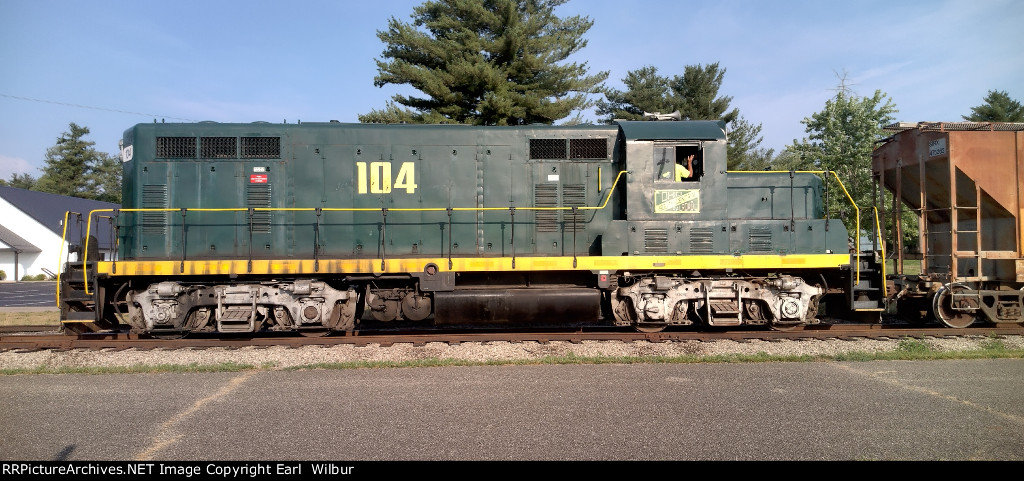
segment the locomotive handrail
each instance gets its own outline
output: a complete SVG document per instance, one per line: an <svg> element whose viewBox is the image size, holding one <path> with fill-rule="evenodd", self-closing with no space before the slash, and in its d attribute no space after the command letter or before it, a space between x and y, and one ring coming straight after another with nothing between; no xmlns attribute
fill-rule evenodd
<svg viewBox="0 0 1024 481"><path fill-rule="evenodd" d="M376 212L399 211L407 212L424 211L432 211L436 212L451 211L505 211L511 209L507 207L467 207L419 208L339 208L287 207L283 208L265 207L247 207L245 208L187 208L188 211L207 212L246 212L257 211L274 212L278 211L315 212L331 211L338 212ZM172 212L184 212L182 208L128 208L126 209L97 209L90 211L88 217L90 221L87 225L83 259L82 258L83 272L88 260L88 245L91 228L91 219L94 214L102 212ZM598 206L537 207L512 207L517 210L564 210L568 211L583 210L601 210L606 208L622 176L629 171L623 170L618 173L615 180L603 202ZM85 285L85 294L90 295L87 279Z"/></svg>
<svg viewBox="0 0 1024 481"><path fill-rule="evenodd" d="M80 221L81 217L81 213L69 211L66 211L63 223L62 241L61 242L58 255L59 266L63 260L63 249L66 239L68 219L71 214L75 214ZM60 292L61 276L64 269L58 268L56 295L56 303L57 307L60 307ZM83 279L85 274L83 272Z"/></svg>
<svg viewBox="0 0 1024 481"><path fill-rule="evenodd" d="M786 170L788 171L773 171L768 170L764 171L728 171L728 173L738 173L742 174L749 173L753 174L774 173L806 173L819 175L823 174L827 176L830 172L833 175L849 201L855 210L855 214L856 229L854 237L855 241L855 251L859 256L860 252L860 213L859 208L848 191L836 172L834 170L798 171ZM855 285L859 284L860 272L860 262L856 262L855 275Z"/></svg>
<svg viewBox="0 0 1024 481"><path fill-rule="evenodd" d="M882 237L882 232L880 227L878 210L877 206L873 206L875 216L876 230L876 235L880 245L882 262L881 261L882 287L883 299L887 299L886 264L885 245L885 241Z"/></svg>

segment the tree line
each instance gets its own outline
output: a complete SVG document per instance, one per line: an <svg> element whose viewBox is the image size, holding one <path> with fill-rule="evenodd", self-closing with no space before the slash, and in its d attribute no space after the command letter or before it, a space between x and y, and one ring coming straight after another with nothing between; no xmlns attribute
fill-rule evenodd
<svg viewBox="0 0 1024 481"><path fill-rule="evenodd" d="M730 170L831 170L840 176L858 205L871 205L870 155L874 142L884 137L883 127L893 122L897 106L879 89L869 96L857 96L841 80L835 96L827 100L822 110L802 120L807 136L778 152L762 147L761 125L748 121L720 90L727 69L717 63L686 65L671 75L663 75L655 65L628 71L622 79L624 91L605 86L610 72L590 73L587 64L568 60L588 44L584 36L594 23L585 16L558 17L553 10L569 0L429 0L414 8L409 22L389 18L387 28L376 33L385 46L378 63L374 86L411 85L418 95L395 94L382 108L357 116L362 123L444 123L480 125L581 124L584 112L594 109L601 123L643 118L645 112L678 113L682 119L726 121L729 129L727 159ZM27 174L16 174L0 184L114 202L120 202L120 169L115 156L95 151L94 143L83 140L89 128L73 124L47 152L42 176L38 180ZM978 121L1024 122L1024 107L1005 92L993 89L965 120Z"/></svg>

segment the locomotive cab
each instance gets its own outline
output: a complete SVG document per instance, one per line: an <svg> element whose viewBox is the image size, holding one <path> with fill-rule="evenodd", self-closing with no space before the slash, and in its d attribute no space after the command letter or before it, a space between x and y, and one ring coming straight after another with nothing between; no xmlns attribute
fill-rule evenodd
<svg viewBox="0 0 1024 481"><path fill-rule="evenodd" d="M621 121L623 149L626 153L625 168L629 173L625 188L625 214L623 219L612 221L602 240L604 255L682 255L694 253L728 253L728 236L718 225L727 217L726 188L726 140L725 123L721 121L689 121L685 122ZM691 242L691 236L697 236L701 242Z"/></svg>

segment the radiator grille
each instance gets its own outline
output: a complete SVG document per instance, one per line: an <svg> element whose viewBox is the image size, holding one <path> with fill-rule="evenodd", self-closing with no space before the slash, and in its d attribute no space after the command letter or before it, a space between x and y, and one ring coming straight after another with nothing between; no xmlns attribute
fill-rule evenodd
<svg viewBox="0 0 1024 481"><path fill-rule="evenodd" d="M564 159L568 158L566 154L566 139L530 139L530 159Z"/></svg>
<svg viewBox="0 0 1024 481"><path fill-rule="evenodd" d="M157 137L156 154L156 158L196 158L196 137Z"/></svg>
<svg viewBox="0 0 1024 481"><path fill-rule="evenodd" d="M570 155L570 159L603 159L607 158L607 140L604 138L588 138L586 139L571 139L569 143Z"/></svg>
<svg viewBox="0 0 1024 481"><path fill-rule="evenodd" d="M280 158L280 137L241 137L240 141L241 151L241 158L251 159Z"/></svg>
<svg viewBox="0 0 1024 481"><path fill-rule="evenodd" d="M235 158L237 155L237 139L234 137L202 137L200 141L201 151L201 157L206 159L223 158Z"/></svg>

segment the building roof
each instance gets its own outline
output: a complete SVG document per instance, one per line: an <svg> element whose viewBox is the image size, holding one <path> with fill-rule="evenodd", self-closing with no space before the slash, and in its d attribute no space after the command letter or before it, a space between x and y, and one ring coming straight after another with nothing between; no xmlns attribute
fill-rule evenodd
<svg viewBox="0 0 1024 481"><path fill-rule="evenodd" d="M22 189L6 186L0 186L0 198L2 198L60 237L64 232L63 223L66 211L81 213L83 220L91 210L121 208L119 204L98 201ZM110 248L112 233L108 222L96 222L96 218L90 234L99 240L101 250ZM77 244L85 234L86 228L84 221L80 225L73 214L69 220L67 239L71 244ZM6 221L0 218L0 225L12 233L19 227L11 225Z"/></svg>
<svg viewBox="0 0 1024 481"><path fill-rule="evenodd" d="M12 231L0 224L0 243L4 244L0 246L0 250L5 250L10 249L19 252L41 252L41 249L17 235Z"/></svg>

